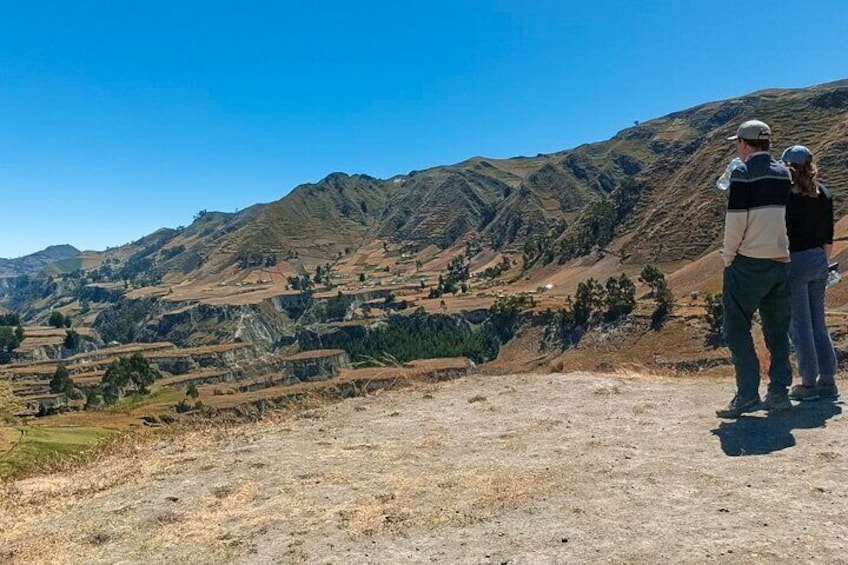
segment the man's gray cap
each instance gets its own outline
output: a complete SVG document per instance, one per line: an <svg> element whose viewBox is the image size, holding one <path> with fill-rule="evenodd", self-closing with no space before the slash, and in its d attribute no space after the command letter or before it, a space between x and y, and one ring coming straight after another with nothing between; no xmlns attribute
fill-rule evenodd
<svg viewBox="0 0 848 565"><path fill-rule="evenodd" d="M764 122L757 120L750 120L743 123L738 127L736 135L726 138L729 140L735 140L740 139L752 141L753 140L765 140L770 139L771 133L770 127Z"/></svg>
<svg viewBox="0 0 848 565"><path fill-rule="evenodd" d="M803 165L813 160L812 152L806 147L802 145L795 145L785 149L781 157L782 161L798 165Z"/></svg>

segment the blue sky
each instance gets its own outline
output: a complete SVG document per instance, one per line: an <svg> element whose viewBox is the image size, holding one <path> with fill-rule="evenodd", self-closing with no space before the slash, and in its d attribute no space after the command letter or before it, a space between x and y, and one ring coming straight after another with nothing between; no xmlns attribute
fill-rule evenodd
<svg viewBox="0 0 848 565"><path fill-rule="evenodd" d="M383 178L473 156L504 157L551 152L607 138L629 125L698 104L772 87L802 87L848 77L848 3L843 0L797 2L679 1L405 1L147 2L0 0L0 257L22 256L52 244L69 243L81 249L100 249L128 242L163 226L187 225L199 209L230 211L281 198L297 184L317 181L333 171L360 172Z"/></svg>

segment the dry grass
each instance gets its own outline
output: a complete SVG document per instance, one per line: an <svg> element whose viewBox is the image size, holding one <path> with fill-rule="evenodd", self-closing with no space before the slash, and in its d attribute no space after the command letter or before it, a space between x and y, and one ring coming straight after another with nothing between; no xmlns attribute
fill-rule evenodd
<svg viewBox="0 0 848 565"><path fill-rule="evenodd" d="M249 482L238 486L217 485L200 507L185 513L178 497L167 497L164 506L125 525L76 513L76 509L108 493L125 493L170 476L197 460L196 450L213 449L236 439L253 442L278 419L231 428L223 422L213 425L179 426L116 436L97 449L98 466L80 465L81 461L42 468L40 476L13 482L0 483L0 556L6 555L15 563L80 563L105 558L104 545L117 542L134 545L139 556L181 546L188 547L192 555L184 555L178 561L182 563L223 563L244 553L244 547L208 524L221 524L230 521L263 523L264 517L255 516L250 504L256 497L256 490ZM76 515L74 528L39 536L39 543L10 543L31 525L56 512ZM129 500L110 512L114 516L132 516L133 501Z"/></svg>
<svg viewBox="0 0 848 565"><path fill-rule="evenodd" d="M388 476L380 483L381 493L357 497L348 503L332 509L340 518L340 526L356 538L363 538L384 534L403 536L412 528L431 529L446 526L458 527L490 520L496 515L519 507L533 497L551 487L553 473L542 470L529 470L518 467L501 467L458 471L447 467L430 469L423 477L401 474Z"/></svg>
<svg viewBox="0 0 848 565"><path fill-rule="evenodd" d="M156 385L162 387L174 386L182 384L186 382L201 379L210 379L227 375L230 371L227 369L221 369L213 368L211 369L203 369L180 375L176 375L159 379L156 381Z"/></svg>
<svg viewBox="0 0 848 565"><path fill-rule="evenodd" d="M584 335L578 346L562 351L558 349L543 350L539 347L543 340L544 328L534 327L525 329L513 340L504 345L497 360L480 368L489 375L531 371L560 372L585 371L625 375L630 372L668 378L696 374L700 377L725 378L733 374L729 352L726 348L713 348L705 343L706 328L700 317L681 312L666 323L659 333L648 329L648 320L640 314L633 317L627 326L610 330L592 331ZM755 340L762 362L767 362L761 335L755 330Z"/></svg>
<svg viewBox="0 0 848 565"><path fill-rule="evenodd" d="M16 414L20 413L23 407L22 403L18 397L14 394L11 382L0 379L0 427L14 420Z"/></svg>
<svg viewBox="0 0 848 565"><path fill-rule="evenodd" d="M226 352L247 349L252 349L256 347L248 343L231 343L225 344L176 349L172 351L156 351L144 356L149 359L156 359L177 357L201 355Z"/></svg>
<svg viewBox="0 0 848 565"><path fill-rule="evenodd" d="M124 525L105 526L102 520L76 519L73 533L45 536L39 545L15 545L14 562L77 562L105 557L104 546L115 543L135 548L133 555L174 551L180 548L204 548L204 556L195 562L211 563L216 559L226 560L251 553L250 538L274 527L278 510L334 522L355 540L383 534L404 535L414 528L456 527L488 521L500 513L514 509L551 487L551 472L507 467L459 469L443 463L422 474L408 470L409 456L403 450L376 454L372 448L370 456L377 455L381 464L395 468L398 472L373 477L369 492L323 508L316 501L313 488L292 489L291 482L340 487L358 479L345 467L328 468L318 473L283 478L278 494L263 495L263 487L247 478L235 484L214 484L204 497L184 503L181 498L163 501L159 508ZM73 479L34 480L7 488L0 496L0 505L9 513L0 524L12 539L29 525L57 511L73 512L79 501L96 499L100 493L118 494L197 465L199 451L227 446L229 431L187 433L173 448L170 454L151 462L151 445L113 453L98 470L77 472ZM352 447L334 445L323 448L321 458L327 462L347 458ZM249 445L251 435L270 427L265 423L240 429ZM132 456L136 464L131 473L121 461ZM131 506L116 509L121 515L131 512ZM179 562L193 562L190 555L181 555ZM108 468L109 480L101 480ZM29 512L40 506L44 511Z"/></svg>
<svg viewBox="0 0 848 565"><path fill-rule="evenodd" d="M18 428L11 425L0 425L0 454L5 453L15 445L21 436L21 432Z"/></svg>
<svg viewBox="0 0 848 565"><path fill-rule="evenodd" d="M312 359L316 359L326 357L332 357L345 354L344 350L334 349L320 349L318 350L311 350L302 352L283 358L284 360L289 361Z"/></svg>

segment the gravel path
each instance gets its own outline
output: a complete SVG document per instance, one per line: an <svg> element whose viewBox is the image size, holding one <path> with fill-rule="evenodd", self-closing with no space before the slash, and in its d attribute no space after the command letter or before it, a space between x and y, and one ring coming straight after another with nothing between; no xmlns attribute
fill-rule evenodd
<svg viewBox="0 0 848 565"><path fill-rule="evenodd" d="M0 500L0 559L14 563L338 563L467 563L472 564L645 563L847 563L848 431L840 403L807 403L785 416L768 418L763 411L733 422L716 420L713 411L733 395L730 382L579 374L464 378L454 382L357 398L288 417L211 432L194 432L179 439L148 446L65 477L34 478L6 485Z"/></svg>

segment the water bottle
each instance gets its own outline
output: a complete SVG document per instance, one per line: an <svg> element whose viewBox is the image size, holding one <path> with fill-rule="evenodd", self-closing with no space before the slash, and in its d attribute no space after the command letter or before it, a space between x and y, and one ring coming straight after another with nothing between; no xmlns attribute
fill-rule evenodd
<svg viewBox="0 0 848 565"><path fill-rule="evenodd" d="M730 179L733 171L738 167L744 163L739 157L736 157L728 164L725 170L722 174L717 180L715 184L718 189L723 191L728 189L730 185Z"/></svg>
<svg viewBox="0 0 848 565"><path fill-rule="evenodd" d="M838 263L833 263L829 265L827 282L826 286L829 287L841 281L841 276L838 270Z"/></svg>

